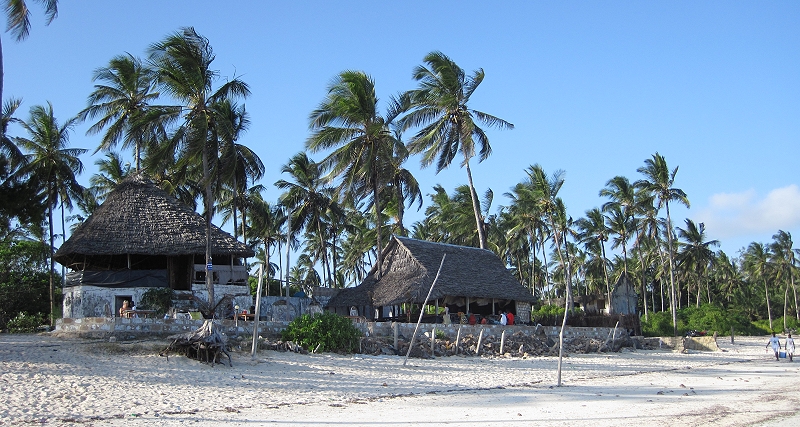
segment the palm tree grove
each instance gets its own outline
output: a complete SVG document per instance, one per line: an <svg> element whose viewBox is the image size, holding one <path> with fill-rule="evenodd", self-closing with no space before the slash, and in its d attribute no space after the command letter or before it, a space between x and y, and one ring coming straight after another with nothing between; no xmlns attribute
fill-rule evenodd
<svg viewBox="0 0 800 427"><path fill-rule="evenodd" d="M603 202L577 218L570 217L562 190L570 185L567 172L532 160L526 170L506 171L507 187L491 190L481 186L482 175L472 169L495 151L515 148L490 144L493 134L513 131L515 125L480 108L481 82L493 77L482 69L467 72L443 52L433 51L408 66L408 86L384 101L376 96L377 81L365 71L347 69L331 77L315 108L307 113L308 139L281 143L296 145L296 154L284 161L277 182L264 182L265 167L253 146L244 145L251 120L245 104L253 96L244 71L232 74L216 61L212 42L189 26L152 41L142 58L123 51L95 68L92 89L82 111L64 111L47 101L24 108L20 99L3 100L0 164L0 331L16 319L33 318L42 325L60 317L63 273L52 259L59 244L127 177L139 173L204 217L207 225L219 224L257 253L249 262L252 271L263 265L265 296L312 295L316 287L341 288L357 286L375 265L380 278L383 252L392 235L484 249L493 252L537 300L532 313L562 314L579 297L610 295L619 278L627 277L638 293L637 308L645 335L678 335L693 329L742 334L761 334L796 329L800 321L795 281L797 249L789 232L775 229L771 241L753 242L737 253L722 252L719 241L710 239L703 222L673 216L675 206L690 207L691 195L682 190L680 169L657 151L587 192L597 193ZM415 178L411 171L431 167L436 170L463 168L463 184L451 189ZM21 41L29 32L28 11L6 6L12 36ZM95 147L70 147L70 138L77 124L86 124ZM87 179L89 187L78 184L84 170L80 155L92 152L97 173ZM44 3L47 23L58 17L55 1ZM209 298L215 300L211 276L207 274ZM257 278L251 272L250 285L255 293ZM2 93L2 60L0 56L0 97Z"/></svg>

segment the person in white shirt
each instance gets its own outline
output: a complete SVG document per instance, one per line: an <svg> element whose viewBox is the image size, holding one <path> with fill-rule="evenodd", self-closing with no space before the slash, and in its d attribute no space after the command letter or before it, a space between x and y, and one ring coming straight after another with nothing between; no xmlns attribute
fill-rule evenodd
<svg viewBox="0 0 800 427"><path fill-rule="evenodd" d="M793 361L793 354L795 350L795 344L791 334L790 332L785 342L784 349L786 350L787 358L788 356L790 362Z"/></svg>
<svg viewBox="0 0 800 427"><path fill-rule="evenodd" d="M500 321L501 325L507 325L507 317L505 311L503 311L502 313L501 311Z"/></svg>
<svg viewBox="0 0 800 427"><path fill-rule="evenodd" d="M766 347L770 347L771 346L775 356L777 362L779 359L779 351L781 347L780 343L779 338L778 339L773 331L772 337L766 346Z"/></svg>

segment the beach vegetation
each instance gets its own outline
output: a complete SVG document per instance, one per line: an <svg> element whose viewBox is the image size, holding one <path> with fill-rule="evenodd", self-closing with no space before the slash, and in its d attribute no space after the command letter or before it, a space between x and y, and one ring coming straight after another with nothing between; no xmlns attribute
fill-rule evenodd
<svg viewBox="0 0 800 427"><path fill-rule="evenodd" d="M311 351L326 352L351 353L358 350L359 340L362 335L360 331L355 327L350 319L330 312L324 312L311 315L305 314L293 320L282 333L282 340L287 341L292 341Z"/></svg>

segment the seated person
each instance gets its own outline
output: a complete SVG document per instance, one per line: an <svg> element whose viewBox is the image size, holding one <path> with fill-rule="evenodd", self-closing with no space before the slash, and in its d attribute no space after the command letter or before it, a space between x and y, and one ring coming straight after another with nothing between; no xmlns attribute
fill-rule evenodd
<svg viewBox="0 0 800 427"><path fill-rule="evenodd" d="M130 317L130 313L125 312L131 309L128 300L124 300L122 306L119 310L120 317Z"/></svg>
<svg viewBox="0 0 800 427"><path fill-rule="evenodd" d="M506 315L507 319L507 325L514 325L514 315L512 312L508 312Z"/></svg>

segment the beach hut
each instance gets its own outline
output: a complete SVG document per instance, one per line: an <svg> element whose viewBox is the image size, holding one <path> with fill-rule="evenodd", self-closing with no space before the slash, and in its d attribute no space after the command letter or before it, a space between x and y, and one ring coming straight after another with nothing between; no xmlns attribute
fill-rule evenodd
<svg viewBox="0 0 800 427"><path fill-rule="evenodd" d="M123 181L109 194L102 205L76 229L72 235L57 251L54 258L68 269L64 289L63 316L72 318L112 316L117 314L125 299L137 303L146 290L154 288L172 288L180 299L189 300L193 297L207 300L205 251L206 247L206 223L203 217L158 187L151 181L140 174L134 174ZM249 308L252 303L247 282L248 275L243 258L255 256L253 250L212 224L210 236L213 280L217 299L224 295L231 295L239 305Z"/></svg>
<svg viewBox="0 0 800 427"><path fill-rule="evenodd" d="M474 313L480 317L497 317L503 310L515 313L518 324L530 321L530 308L535 299L531 292L519 283L495 254L489 250L424 241L405 237L393 236L383 252L382 275L378 278L377 265L373 267L362 283L355 287L343 289L327 303L327 309L347 316L354 307L360 316L373 320L387 320L394 319L411 320L411 307L423 304L438 271L443 255L447 254L439 277L430 295L429 304L441 309L447 307L452 316L459 312ZM430 321L441 321L440 315Z"/></svg>
<svg viewBox="0 0 800 427"><path fill-rule="evenodd" d="M613 288L611 294L611 301L610 314L616 314L629 315L638 313L637 305L638 301L638 295L632 282L628 276L623 273Z"/></svg>

